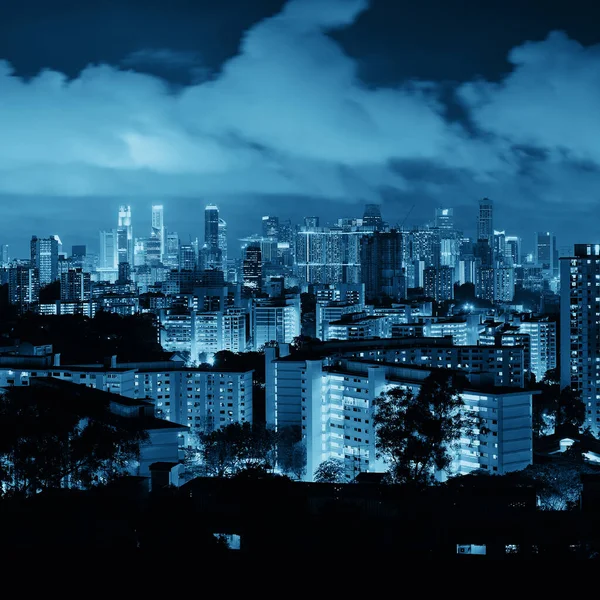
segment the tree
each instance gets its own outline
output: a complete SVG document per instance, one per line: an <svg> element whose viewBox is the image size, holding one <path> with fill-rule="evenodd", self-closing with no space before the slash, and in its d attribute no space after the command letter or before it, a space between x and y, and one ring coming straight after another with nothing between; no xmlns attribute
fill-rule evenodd
<svg viewBox="0 0 600 600"><path fill-rule="evenodd" d="M110 482L124 474L129 466L138 458L140 445L148 439L148 433L139 426L137 421L116 415L110 411L108 403L86 402L57 390L30 386L9 388L0 398L0 481L2 493L29 496L48 489L67 488L86 489Z"/></svg>
<svg viewBox="0 0 600 600"><path fill-rule="evenodd" d="M314 478L315 482L324 483L345 483L345 470L343 462L339 459L331 458L320 463L314 473Z"/></svg>
<svg viewBox="0 0 600 600"><path fill-rule="evenodd" d="M232 423L209 433L203 433L199 434L200 446L198 452L193 452L187 464L195 463L196 467L194 471L210 476L221 477L231 477L247 469L254 469L259 468L269 472L275 463L276 445L276 435L273 430L246 422L244 423Z"/></svg>
<svg viewBox="0 0 600 600"><path fill-rule="evenodd" d="M307 457L305 444L303 443L301 429L299 426L289 426L281 429L277 435L277 465L283 474L292 475L297 479L302 479L306 471Z"/></svg>
<svg viewBox="0 0 600 600"><path fill-rule="evenodd" d="M375 400L373 422L377 438L376 445L378 457L386 459L390 464L390 475L393 482L424 486L434 483L436 472L448 472L462 436L470 436L476 421L463 410L464 404L460 392L465 378L447 369L435 369L424 381L417 396L409 389L394 387Z"/></svg>

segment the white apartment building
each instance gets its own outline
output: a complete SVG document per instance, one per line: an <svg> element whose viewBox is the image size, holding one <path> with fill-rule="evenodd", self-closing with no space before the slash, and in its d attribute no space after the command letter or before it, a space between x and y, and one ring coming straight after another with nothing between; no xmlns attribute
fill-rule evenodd
<svg viewBox="0 0 600 600"><path fill-rule="evenodd" d="M557 368L557 332L556 323L545 318L533 318L520 322L518 325L520 333L528 334L530 341L529 345L530 359L530 370L535 376L537 381L541 380L548 370Z"/></svg>
<svg viewBox="0 0 600 600"><path fill-rule="evenodd" d="M349 481L360 471L379 472L386 467L376 458L375 437L372 426L373 402L378 395L394 386L411 387L416 394L423 380L432 370L427 368L380 363L358 359L337 359L332 362L327 359L299 360L289 356L277 356L276 348L267 348L265 352L266 364L267 424L278 428L288 425L301 425L307 449L306 479L311 481L318 464L329 458L343 459L346 469L346 476ZM467 474L479 468L500 474L522 469L532 462L532 392L515 387L480 386L473 384L462 393L466 410L476 413L484 420L487 430L475 430L473 439L461 439L461 447L452 468L454 474Z"/></svg>
<svg viewBox="0 0 600 600"><path fill-rule="evenodd" d="M187 368L179 361L124 363L118 364L115 356L107 366L89 365L60 365L58 355L54 355L54 364L49 365L48 357L0 357L0 388L15 385L28 385L31 377L50 377L113 393L128 398L152 402L157 418L187 426L192 431L210 431L235 422L252 422L252 371L242 372L211 371Z"/></svg>

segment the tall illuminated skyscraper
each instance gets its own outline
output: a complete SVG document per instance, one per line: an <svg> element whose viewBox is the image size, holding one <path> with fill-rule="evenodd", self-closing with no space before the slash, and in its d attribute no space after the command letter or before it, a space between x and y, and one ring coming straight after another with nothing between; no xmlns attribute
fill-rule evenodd
<svg viewBox="0 0 600 600"><path fill-rule="evenodd" d="M454 221L453 208L440 208L435 208L435 219L434 223L437 228L445 230L454 230Z"/></svg>
<svg viewBox="0 0 600 600"><path fill-rule="evenodd" d="M477 240L487 240L491 248L493 248L493 238L494 234L493 223L493 205L491 200L487 198L484 198L479 201L479 210L477 222Z"/></svg>
<svg viewBox="0 0 600 600"><path fill-rule="evenodd" d="M160 260L164 262L164 258L166 251L166 233L164 225L164 218L163 205L152 205L151 234L152 236L160 240Z"/></svg>
<svg viewBox="0 0 600 600"><path fill-rule="evenodd" d="M205 228L204 243L207 248L212 249L219 246L218 228L219 226L219 214L218 207L214 205L207 205L205 208Z"/></svg>
<svg viewBox="0 0 600 600"><path fill-rule="evenodd" d="M117 236L117 249L118 263L127 262L131 265L133 265L134 253L134 244L131 213L131 207L127 205L120 205L118 213Z"/></svg>

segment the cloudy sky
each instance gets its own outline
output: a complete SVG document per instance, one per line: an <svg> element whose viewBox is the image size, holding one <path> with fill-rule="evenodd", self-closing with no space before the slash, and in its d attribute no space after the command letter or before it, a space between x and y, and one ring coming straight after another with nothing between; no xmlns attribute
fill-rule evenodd
<svg viewBox="0 0 600 600"><path fill-rule="evenodd" d="M66 250L73 244L86 243L96 251L99 228L115 227L118 204L132 205L135 236L149 234L151 204L164 203L166 225L184 240L202 235L203 207L215 202L228 223L232 248L241 236L259 231L261 214L273 214L299 222L304 216L320 215L322 222L342 216L361 216L365 202L379 202L386 221L411 226L430 221L436 206L452 207L466 236L474 233L477 200L485 195L495 202L495 228L523 237L526 250L535 230L555 230L560 247L577 242L599 242L600 144L600 7L595 0L549 3L543 0L423 0L411 3L392 0L96 0L23 0L0 7L0 243L10 243L12 256L26 256L30 235L60 234Z"/></svg>

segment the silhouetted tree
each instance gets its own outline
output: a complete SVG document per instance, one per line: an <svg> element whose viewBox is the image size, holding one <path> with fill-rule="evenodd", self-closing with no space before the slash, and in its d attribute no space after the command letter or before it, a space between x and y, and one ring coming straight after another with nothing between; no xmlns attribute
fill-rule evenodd
<svg viewBox="0 0 600 600"><path fill-rule="evenodd" d="M377 437L376 444L378 456L390 462L390 475L395 482L423 486L433 483L436 471L448 471L454 458L461 435L469 436L476 423L464 409L464 403L460 394L465 379L446 369L435 369L423 382L417 396L409 389L394 387L374 401L373 423Z"/></svg>
<svg viewBox="0 0 600 600"><path fill-rule="evenodd" d="M277 432L277 466L285 475L292 475L297 479L302 479L306 471L307 458L305 445L302 440L302 435L300 427L296 426L289 426L283 428Z"/></svg>
<svg viewBox="0 0 600 600"><path fill-rule="evenodd" d="M56 280L40 288L39 295L39 299L40 303L50 303L55 301L60 300L60 295L61 291L60 284L60 280Z"/></svg>
<svg viewBox="0 0 600 600"><path fill-rule="evenodd" d="M345 469L342 460L331 458L320 463L314 473L314 478L315 482L324 483L345 483Z"/></svg>
<svg viewBox="0 0 600 600"><path fill-rule="evenodd" d="M261 468L271 471L275 463L276 447L276 432L270 429L246 423L233 423L212 432L199 434L199 447L197 451L192 450L188 459L188 465L193 466L194 474L200 474L219 477L231 477L246 469L253 468Z"/></svg>
<svg viewBox="0 0 600 600"><path fill-rule="evenodd" d="M123 474L125 468L138 457L140 445L149 438L147 432L140 428L137 421L115 415L109 409L108 403L85 402L78 398L66 396L60 391L33 387L9 388L0 398L0 475L1 489L9 494L33 495L42 490L73 487L84 489L113 480Z"/></svg>

